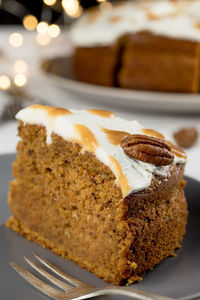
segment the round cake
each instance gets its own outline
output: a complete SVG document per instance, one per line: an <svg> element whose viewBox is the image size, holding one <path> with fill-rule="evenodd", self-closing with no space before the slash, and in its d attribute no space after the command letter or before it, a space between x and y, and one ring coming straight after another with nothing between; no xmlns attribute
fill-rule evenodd
<svg viewBox="0 0 200 300"><path fill-rule="evenodd" d="M116 86L122 88L142 90L189 93L199 93L200 89L200 0L179 0L175 1L165 0L139 0L137 1L124 1L116 3L112 6L98 7L85 12L71 27L70 34L75 48L73 54L73 72L78 80L94 84L108 86Z"/></svg>

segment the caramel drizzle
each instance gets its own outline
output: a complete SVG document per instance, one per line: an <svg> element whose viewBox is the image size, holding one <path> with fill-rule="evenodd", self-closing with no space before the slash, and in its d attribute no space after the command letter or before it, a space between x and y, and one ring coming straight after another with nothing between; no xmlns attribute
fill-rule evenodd
<svg viewBox="0 0 200 300"><path fill-rule="evenodd" d="M52 106L45 106L37 104L36 105L32 105L31 108L36 109L42 109L42 110L47 112L48 116L48 123L51 129L54 125L56 121L56 116L69 115L73 113L64 108L60 108Z"/></svg>
<svg viewBox="0 0 200 300"><path fill-rule="evenodd" d="M142 132L146 135L147 135L158 138L163 139L165 139L164 135L157 131L152 129L142 129Z"/></svg>
<svg viewBox="0 0 200 300"><path fill-rule="evenodd" d="M99 146L99 144L96 139L92 132L91 131L87 126L80 124L74 124L74 127L78 134L80 138L81 142L81 143L86 151L93 152L95 152L97 147Z"/></svg>
<svg viewBox="0 0 200 300"><path fill-rule="evenodd" d="M123 17L121 16L114 16L110 18L109 21L111 23L117 23L121 21L122 21Z"/></svg>
<svg viewBox="0 0 200 300"><path fill-rule="evenodd" d="M146 14L148 19L151 20L160 20L164 18L171 17L175 17L179 15L180 11L180 9L177 9L177 2L175 1L171 1L174 5L174 9L176 10L170 13L166 13L162 15L158 15L154 13L149 9L147 9Z"/></svg>
<svg viewBox="0 0 200 300"><path fill-rule="evenodd" d="M150 20L159 20L163 18L160 16L155 15L155 14L150 11L148 11L147 14L147 18Z"/></svg>
<svg viewBox="0 0 200 300"><path fill-rule="evenodd" d="M88 109L87 111L92 114L98 115L98 116L106 118L112 118L117 116L112 112L105 110L92 109Z"/></svg>
<svg viewBox="0 0 200 300"><path fill-rule="evenodd" d="M165 139L164 135L163 135L159 132L155 130L151 129L142 129L142 132L147 135L158 138L165 140L169 144L171 148L171 152L175 155L180 158L186 159L187 157L186 153L181 149L175 145L170 141Z"/></svg>
<svg viewBox="0 0 200 300"><path fill-rule="evenodd" d="M200 30L200 23L196 23L198 24L195 24L195 28L198 30Z"/></svg>
<svg viewBox="0 0 200 300"><path fill-rule="evenodd" d="M171 141L167 140L166 140L168 144L169 144L171 148L171 152L175 155L180 158L186 159L187 157L186 153L181 149L172 143Z"/></svg>
<svg viewBox="0 0 200 300"><path fill-rule="evenodd" d="M174 17L178 15L178 14L177 12L166 14L161 16L160 14L160 16L155 14L150 11L148 12L147 13L147 18L150 20L160 20L167 17Z"/></svg>
<svg viewBox="0 0 200 300"><path fill-rule="evenodd" d="M112 130L105 128L102 127L101 130L106 134L107 138L111 144L115 145L119 145L122 139L127 136L131 134L130 133L122 131Z"/></svg>
<svg viewBox="0 0 200 300"><path fill-rule="evenodd" d="M109 156L111 162L115 169L115 171L117 175L117 180L118 184L120 187L122 191L123 197L125 197L128 193L130 189L130 187L128 181L126 177L123 173L122 169L119 163L113 156Z"/></svg>
<svg viewBox="0 0 200 300"><path fill-rule="evenodd" d="M30 108L37 109L41 109L46 110L47 107L42 105L36 104L32 105L31 104Z"/></svg>
<svg viewBox="0 0 200 300"><path fill-rule="evenodd" d="M37 104L30 106L31 108L36 109L41 109L47 111L48 115L52 117L62 115L69 115L73 113L67 109L63 108L60 108L52 106L45 106Z"/></svg>
<svg viewBox="0 0 200 300"><path fill-rule="evenodd" d="M47 111L48 111L48 115L51 116L67 115L69 115L73 113L71 112L67 109L63 108L51 107L49 107Z"/></svg>

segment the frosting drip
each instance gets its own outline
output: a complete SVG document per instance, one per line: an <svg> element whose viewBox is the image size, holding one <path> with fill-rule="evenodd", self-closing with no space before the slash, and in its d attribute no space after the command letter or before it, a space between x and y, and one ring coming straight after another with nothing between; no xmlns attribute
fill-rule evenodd
<svg viewBox="0 0 200 300"><path fill-rule="evenodd" d="M16 116L17 119L22 121L25 124L33 124L45 126L47 135L46 140L47 144L51 144L52 140L51 136L53 132L66 140L79 143L82 147L82 152L87 151L92 152L97 158L111 169L116 178L116 183L121 189L123 198L131 193L147 188L151 183L152 178L154 174L161 176L166 177L168 172L168 166L157 167L152 164L139 161L126 155L119 143L122 138L130 134L144 134L148 135L156 134L162 136L158 132L149 129L145 131L145 128L136 121L129 121L115 116L111 112L97 113L91 113L91 111L77 110L69 109L71 110L59 109L38 105L34 105L21 110ZM174 150L175 158L174 163L185 163L186 159L179 150ZM110 115L113 117L108 117Z"/></svg>
<svg viewBox="0 0 200 300"><path fill-rule="evenodd" d="M142 131L144 135L148 135L156 138L165 139L164 135L157 131L152 129L142 129Z"/></svg>
<svg viewBox="0 0 200 300"><path fill-rule="evenodd" d="M107 138L110 142L111 144L115 145L119 145L122 139L127 136L131 134L130 133L122 131L112 130L106 128L102 128L102 131L106 134Z"/></svg>
<svg viewBox="0 0 200 300"><path fill-rule="evenodd" d="M81 145L82 145L84 149L90 152L95 152L97 148L99 145L95 137L91 131L87 126L80 124L74 124L74 127L78 134L79 134L80 138Z"/></svg>
<svg viewBox="0 0 200 300"><path fill-rule="evenodd" d="M99 115L97 116L108 118L113 118L117 116L112 112L105 110L92 109L88 109L87 111L92 114Z"/></svg>

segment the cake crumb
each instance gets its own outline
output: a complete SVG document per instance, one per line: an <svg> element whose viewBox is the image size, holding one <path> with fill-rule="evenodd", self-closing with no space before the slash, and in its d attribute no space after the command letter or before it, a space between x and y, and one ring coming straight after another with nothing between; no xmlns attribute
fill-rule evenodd
<svg viewBox="0 0 200 300"><path fill-rule="evenodd" d="M196 142L198 138L199 134L198 130L194 127L187 127L189 128L184 128L180 129L174 133L174 138L178 146L185 148L189 148L193 146Z"/></svg>
<svg viewBox="0 0 200 300"><path fill-rule="evenodd" d="M144 279L140 276L134 275L128 279L126 285L127 286L131 285L133 282L139 282L143 280Z"/></svg>

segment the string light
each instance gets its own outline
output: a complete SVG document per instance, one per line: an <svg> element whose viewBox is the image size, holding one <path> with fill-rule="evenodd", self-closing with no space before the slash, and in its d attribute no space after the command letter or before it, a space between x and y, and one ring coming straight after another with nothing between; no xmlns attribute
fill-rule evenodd
<svg viewBox="0 0 200 300"><path fill-rule="evenodd" d="M24 86L27 82L27 77L23 74L17 74L16 76L15 74L14 81L15 85L19 87L20 87Z"/></svg>
<svg viewBox="0 0 200 300"><path fill-rule="evenodd" d="M23 43L23 36L19 33L12 33L9 37L9 42L11 46L16 48L21 46Z"/></svg>
<svg viewBox="0 0 200 300"><path fill-rule="evenodd" d="M38 33L43 35L47 33L48 29L48 23L43 21L43 22L38 23L37 27L37 31Z"/></svg>
<svg viewBox="0 0 200 300"><path fill-rule="evenodd" d="M70 17L75 18L76 18L80 16L82 12L82 9L80 5L79 4L78 0L62 0L62 5L65 11Z"/></svg>
<svg viewBox="0 0 200 300"><path fill-rule="evenodd" d="M51 38L56 38L60 33L60 29L58 25L54 24L53 24L49 26L48 29L48 33Z"/></svg>
<svg viewBox="0 0 200 300"><path fill-rule="evenodd" d="M14 64L14 70L18 73L25 73L27 71L28 67L27 63L25 61L21 60L17 60Z"/></svg>
<svg viewBox="0 0 200 300"><path fill-rule="evenodd" d="M0 78L0 89L5 90L9 89L9 88L11 84L9 77L6 75L1 75Z"/></svg>
<svg viewBox="0 0 200 300"><path fill-rule="evenodd" d="M57 0L43 0L44 4L49 5L47 6L51 6L55 5L56 1Z"/></svg>
<svg viewBox="0 0 200 300"><path fill-rule="evenodd" d="M49 44L51 40L50 36L47 34L38 34L36 37L36 42L41 46L45 46Z"/></svg>
<svg viewBox="0 0 200 300"><path fill-rule="evenodd" d="M26 15L23 19L23 24L26 29L31 31L35 30L38 24L38 21L36 17L32 15Z"/></svg>

